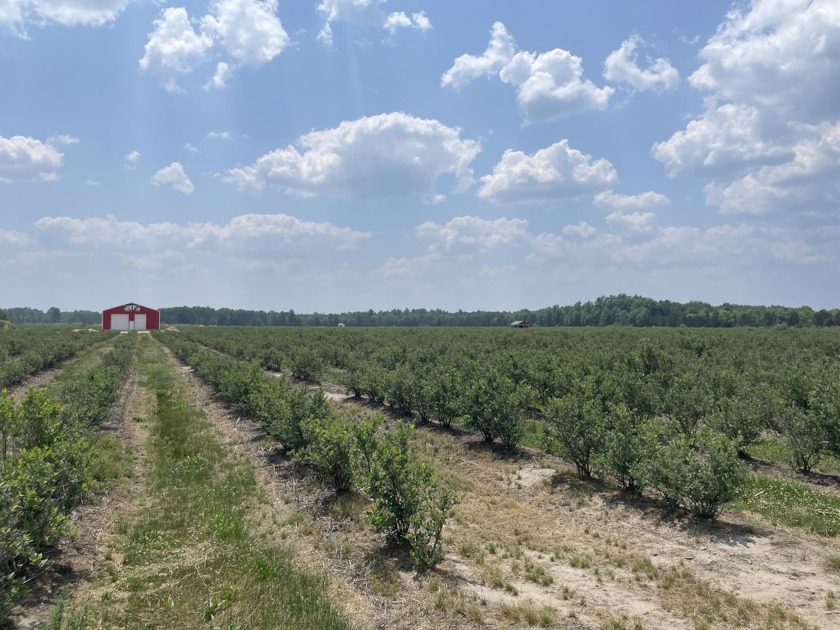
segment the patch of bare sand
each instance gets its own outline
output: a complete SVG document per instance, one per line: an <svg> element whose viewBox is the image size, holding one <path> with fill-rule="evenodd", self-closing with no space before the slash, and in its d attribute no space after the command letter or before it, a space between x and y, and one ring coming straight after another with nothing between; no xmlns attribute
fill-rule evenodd
<svg viewBox="0 0 840 630"><path fill-rule="evenodd" d="M825 607L827 591L837 587L836 578L825 566L826 555L838 552L837 542L782 528L768 528L756 518L726 514L715 525L684 516L668 516L655 500L630 498L608 485L579 479L564 462L535 450L519 449L513 454L481 444L471 432L422 424L416 439L438 471L458 485L466 495L446 528L448 555L435 571L419 576L410 563L392 551L383 550L360 517L366 507L364 498L335 500L303 469L287 459L257 426L218 403L211 390L193 380L195 401L207 410L230 440L251 457L273 500L274 509L303 566L329 574L333 596L361 627L515 627L509 609L530 602L557 610L556 627L596 628L618 618L645 628L693 628L707 587L719 596L736 596L731 605L779 604L816 628L838 628L838 613ZM384 412L389 408L350 398L337 387L325 387L325 394L338 403L357 407L365 413ZM693 595L690 588L668 590L664 577L671 568L702 582ZM721 615L707 627L732 628L731 616ZM758 615L740 627L764 627ZM777 627L802 627L795 620Z"/></svg>

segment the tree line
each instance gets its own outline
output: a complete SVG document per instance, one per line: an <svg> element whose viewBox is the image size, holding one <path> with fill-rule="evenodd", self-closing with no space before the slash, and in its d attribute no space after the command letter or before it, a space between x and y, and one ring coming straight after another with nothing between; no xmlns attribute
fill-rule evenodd
<svg viewBox="0 0 840 630"><path fill-rule="evenodd" d="M162 322L170 325L244 326L338 326L341 322L347 326L505 326L516 320L527 320L531 325L579 327L627 326L636 327L691 327L714 328L787 326L794 327L840 326L840 308L815 310L810 307L756 306L725 303L717 306L699 300L685 303L621 294L563 306L556 305L536 310L525 309L514 311L447 311L440 309L402 309L357 311L338 313L297 313L291 309L287 311L268 311L192 306L167 307L160 309ZM45 312L31 308L5 308L8 319L15 323L36 323L95 324L101 322L101 313L97 311L61 311L55 306Z"/></svg>

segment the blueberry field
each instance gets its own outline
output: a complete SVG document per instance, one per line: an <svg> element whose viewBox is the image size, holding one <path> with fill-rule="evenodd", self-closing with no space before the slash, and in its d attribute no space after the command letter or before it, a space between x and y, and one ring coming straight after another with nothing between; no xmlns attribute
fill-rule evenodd
<svg viewBox="0 0 840 630"><path fill-rule="evenodd" d="M3 615L14 626L32 618L32 592L63 562L77 540L95 536L86 553L99 570L68 580L43 616L54 627L274 627L832 628L840 621L835 603L840 553L840 335L833 329L756 329L256 328L182 326L150 334L113 335L24 327L0 331L0 372L25 356L46 356L15 376L17 388L0 399L3 452ZM27 390L27 380L50 368L56 375Z"/></svg>

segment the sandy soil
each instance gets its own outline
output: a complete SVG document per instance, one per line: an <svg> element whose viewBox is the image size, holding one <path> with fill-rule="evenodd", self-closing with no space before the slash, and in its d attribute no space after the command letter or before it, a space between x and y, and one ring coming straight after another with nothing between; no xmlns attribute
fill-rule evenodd
<svg viewBox="0 0 840 630"><path fill-rule="evenodd" d="M483 443L471 432L418 423L415 443L442 476L457 486L464 497L446 527L446 558L436 569L419 574L404 551L386 548L365 522L368 500L359 495L336 498L304 467L289 459L260 427L230 409L185 366L180 366L191 401L204 411L234 449L251 459L268 498L283 542L293 547L300 566L329 576L331 596L358 627L441 629L545 626L578 630L601 628L840 628L840 612L826 604L829 592L840 591L840 574L826 563L828 555L840 555L840 542L772 525L754 516L724 512L716 524L665 512L659 503L647 498L629 497L610 486L579 478L562 460L524 447L512 453ZM60 585L77 581L74 593L83 592L108 562L103 555L118 515L130 510L142 484L142 456L134 481L92 506L83 506L75 517L80 536L61 549L54 565L62 567L55 582L44 587L43 601L36 599L16 619L16 628L36 628ZM142 454L143 426L129 419L144 414L145 398L135 379L125 397L125 407L112 428ZM350 398L339 387L325 386L325 394L337 405L358 416L379 411L394 419L389 408Z"/></svg>
<svg viewBox="0 0 840 630"><path fill-rule="evenodd" d="M228 410L207 387L192 379L193 396L231 441L253 460L271 494L278 517L296 523L287 533L303 564L331 575L335 597L363 628L508 627L527 624L517 608L553 608L556 627L601 628L612 622L645 628L757 627L795 627L840 628L840 612L826 605L828 592L840 590L840 575L827 566L826 556L840 553L838 541L769 525L757 517L725 513L713 524L679 514L670 515L654 500L627 497L612 487L578 478L564 462L540 452L522 448L512 455L496 447L487 448L473 433L418 424L417 441L440 473L463 490L464 500L447 526L447 557L434 571L418 575L407 558L381 546L362 519L367 501L361 497L336 502L303 468L288 460L258 426ZM325 394L338 405L350 406L366 413L391 410L349 397L337 386L325 386Z"/></svg>

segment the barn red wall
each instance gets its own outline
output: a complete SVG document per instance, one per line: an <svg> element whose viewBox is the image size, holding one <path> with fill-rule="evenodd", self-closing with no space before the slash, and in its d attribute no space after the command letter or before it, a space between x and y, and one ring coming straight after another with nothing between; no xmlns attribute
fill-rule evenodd
<svg viewBox="0 0 840 630"><path fill-rule="evenodd" d="M134 321L135 314L146 314L146 330L160 329L160 314L157 310L139 305L140 310L127 313L129 316L129 321ZM103 311L102 322L103 330L111 330L111 314L126 314L124 310L125 305L121 305Z"/></svg>

